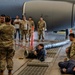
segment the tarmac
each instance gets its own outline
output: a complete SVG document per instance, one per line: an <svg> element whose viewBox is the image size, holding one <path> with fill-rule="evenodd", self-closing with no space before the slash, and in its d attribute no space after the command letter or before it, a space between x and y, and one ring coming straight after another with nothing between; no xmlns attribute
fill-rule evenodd
<svg viewBox="0 0 75 75"><path fill-rule="evenodd" d="M12 73L13 71L13 75L62 75L60 72L60 70L58 66L58 62L63 61L66 56L65 50L66 48L67 47L71 44L69 43L61 47L49 49L48 48L47 53L46 60L43 62L41 62L35 59L26 59L24 55L24 50L25 52L24 46L29 47L30 43L29 42L27 43L26 44L25 40L22 42L18 42L18 36L17 39L16 43L14 42L15 55L13 59L14 63L13 69ZM50 43L48 44L52 43L51 44L58 42L64 41L65 39L65 34L64 33L60 34L61 33L46 32L46 33L45 37L46 35L45 40L44 42L37 42L37 32L34 33L34 49L35 47L35 46L39 44L40 43L46 44ZM44 67L42 66L36 66L37 63L38 65L38 63L42 65L42 64L49 65ZM32 63L36 65L35 66L31 65L32 66L28 65L28 63ZM4 75L8 75L7 70L6 68L5 73ZM68 75L67 73L66 75Z"/></svg>

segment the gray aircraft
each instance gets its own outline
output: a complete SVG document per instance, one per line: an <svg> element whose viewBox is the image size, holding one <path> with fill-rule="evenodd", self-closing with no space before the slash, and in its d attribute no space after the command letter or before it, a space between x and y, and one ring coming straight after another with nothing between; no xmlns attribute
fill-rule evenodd
<svg viewBox="0 0 75 75"><path fill-rule="evenodd" d="M12 18L15 18L16 15L19 15L21 17L22 15L26 15L27 19L29 16L32 16L35 22L36 25L37 23L37 22L39 19L41 15L45 20L47 24L47 27L49 31L54 31L66 29L73 27L74 27L75 13L75 0L0 0L0 14L10 15Z"/></svg>

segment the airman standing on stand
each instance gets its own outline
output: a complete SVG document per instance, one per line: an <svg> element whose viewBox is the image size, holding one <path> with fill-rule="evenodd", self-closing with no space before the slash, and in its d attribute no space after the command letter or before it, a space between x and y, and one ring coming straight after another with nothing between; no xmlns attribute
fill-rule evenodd
<svg viewBox="0 0 75 75"><path fill-rule="evenodd" d="M27 21L25 16L23 16L23 20L21 22L21 37L22 35L21 40L23 40L24 35L25 37L25 41L28 42L27 40L28 28L28 21Z"/></svg>
<svg viewBox="0 0 75 75"><path fill-rule="evenodd" d="M46 22L42 19L44 18L40 17L40 22L39 20L37 28L38 32L38 40L39 42L42 36L42 41L44 41L44 36L46 28Z"/></svg>

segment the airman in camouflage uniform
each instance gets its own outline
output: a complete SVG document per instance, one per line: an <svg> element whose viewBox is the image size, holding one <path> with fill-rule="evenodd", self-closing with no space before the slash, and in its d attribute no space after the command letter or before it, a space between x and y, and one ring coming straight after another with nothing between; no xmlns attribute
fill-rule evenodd
<svg viewBox="0 0 75 75"><path fill-rule="evenodd" d="M27 21L25 16L23 16L23 20L21 22L21 28L20 26L21 30L21 39L22 41L24 36L25 36L25 40L27 43L27 39L28 29L28 21Z"/></svg>
<svg viewBox="0 0 75 75"><path fill-rule="evenodd" d="M28 24L28 28L29 38L29 42L31 37L32 31L32 29L31 31L33 25L35 29L34 20L33 22L32 17L29 17Z"/></svg>
<svg viewBox="0 0 75 75"><path fill-rule="evenodd" d="M11 71L13 70L13 60L12 59L14 55L13 42L13 38L15 30L15 28L11 25L10 21L11 21L10 17L6 16L5 21L6 23L0 26L0 75L5 75L3 74L5 69L6 63L7 62L8 75L12 75Z"/></svg>
<svg viewBox="0 0 75 75"><path fill-rule="evenodd" d="M72 41L72 42L70 46L70 48L69 46L66 50L67 56L69 59L74 59L75 61L75 41L74 34L72 33L68 36L70 36L70 41Z"/></svg>
<svg viewBox="0 0 75 75"><path fill-rule="evenodd" d="M37 31L38 29L38 40L39 42L42 36L42 41L44 41L44 34L46 27L46 23L41 16L39 23L38 21Z"/></svg>

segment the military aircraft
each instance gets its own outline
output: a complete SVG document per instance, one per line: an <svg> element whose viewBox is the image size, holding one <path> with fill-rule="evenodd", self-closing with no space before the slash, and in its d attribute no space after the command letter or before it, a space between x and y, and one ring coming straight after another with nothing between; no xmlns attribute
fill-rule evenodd
<svg viewBox="0 0 75 75"><path fill-rule="evenodd" d="M75 0L0 0L0 14L3 14L11 16L13 18L15 18L16 15L19 15L21 17L22 15L26 15L27 19L29 16L32 16L34 20L36 25L37 25L37 22L39 19L41 15L45 20L47 24L47 27L49 31L54 31L66 29L73 27L74 27L75 12Z"/></svg>

